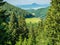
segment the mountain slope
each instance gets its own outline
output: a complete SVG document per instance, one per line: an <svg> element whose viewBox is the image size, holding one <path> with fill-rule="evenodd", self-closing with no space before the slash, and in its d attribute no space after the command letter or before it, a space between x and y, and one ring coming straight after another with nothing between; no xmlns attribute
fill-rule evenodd
<svg viewBox="0 0 60 45"><path fill-rule="evenodd" d="M22 9L14 6L6 2L5 2L3 6L1 7L5 10L8 10L6 11L7 13L5 14L10 14L10 12L14 12L15 15L19 15L23 16L27 18L30 17L35 17L33 15L25 10Z"/></svg>
<svg viewBox="0 0 60 45"><path fill-rule="evenodd" d="M48 10L50 8L48 7L44 8L41 8L36 10L32 9L26 10L29 12L35 14L36 17L45 18Z"/></svg>

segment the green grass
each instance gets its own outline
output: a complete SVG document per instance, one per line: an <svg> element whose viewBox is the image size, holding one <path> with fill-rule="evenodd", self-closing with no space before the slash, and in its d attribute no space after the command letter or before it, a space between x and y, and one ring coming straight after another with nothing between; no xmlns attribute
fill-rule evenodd
<svg viewBox="0 0 60 45"><path fill-rule="evenodd" d="M32 23L32 24L40 22L42 20L39 18L27 18L25 19L26 23Z"/></svg>

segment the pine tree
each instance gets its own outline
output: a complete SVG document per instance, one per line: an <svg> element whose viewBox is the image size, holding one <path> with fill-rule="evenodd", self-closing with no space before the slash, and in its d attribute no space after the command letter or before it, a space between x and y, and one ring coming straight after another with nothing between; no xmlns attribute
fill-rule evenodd
<svg viewBox="0 0 60 45"><path fill-rule="evenodd" d="M27 42L27 45L33 45L34 41L33 43L33 31L32 33L33 28L32 25L30 25L29 30Z"/></svg>
<svg viewBox="0 0 60 45"><path fill-rule="evenodd" d="M14 12L11 12L9 25L9 31L8 29L9 38L10 42L11 40L11 45L15 45L16 44L16 40L17 36L16 37L17 25L18 25L16 20L16 16L15 16Z"/></svg>
<svg viewBox="0 0 60 45"><path fill-rule="evenodd" d="M28 34L27 45L32 45L33 41L32 43L33 39L33 36L30 34L32 33Z"/></svg>
<svg viewBox="0 0 60 45"><path fill-rule="evenodd" d="M37 35L36 31L37 32L36 28L38 27L33 26L35 25L30 23L31 25L30 24L29 29L28 40L28 44L31 45L36 45L36 33Z"/></svg>
<svg viewBox="0 0 60 45"><path fill-rule="evenodd" d="M28 38L28 34L27 36L28 32L28 30L26 25L25 18L22 16L18 16L18 31L19 29L18 33L21 34L22 34L22 38L26 38L24 37Z"/></svg>
<svg viewBox="0 0 60 45"><path fill-rule="evenodd" d="M5 14L6 10L3 10L1 6L4 6L2 4L4 3L0 4L0 45L4 45L6 43L7 39L7 35L6 30L7 32L6 27L7 24L6 21L7 16ZM3 19L3 17L4 17L4 18Z"/></svg>
<svg viewBox="0 0 60 45"><path fill-rule="evenodd" d="M46 33L46 37L49 41L48 40L48 45L60 45L60 27L59 29L60 25L60 1L58 0L51 0L52 2L51 1L51 6L48 12L48 14L46 18L45 25L45 30L44 30Z"/></svg>
<svg viewBox="0 0 60 45"><path fill-rule="evenodd" d="M27 45L27 40L26 37L22 43L22 45Z"/></svg>
<svg viewBox="0 0 60 45"><path fill-rule="evenodd" d="M19 40L17 41L15 45L22 45L23 41L22 43L22 36L19 36Z"/></svg>
<svg viewBox="0 0 60 45"><path fill-rule="evenodd" d="M44 22L41 18L41 21L39 21L38 26L35 28L37 28L36 31L36 45L46 45L45 35L44 30L44 23L42 22Z"/></svg>

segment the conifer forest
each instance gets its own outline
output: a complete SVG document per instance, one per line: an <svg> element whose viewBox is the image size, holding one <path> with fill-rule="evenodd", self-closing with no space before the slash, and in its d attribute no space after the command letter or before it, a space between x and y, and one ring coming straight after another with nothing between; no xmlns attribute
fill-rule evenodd
<svg viewBox="0 0 60 45"><path fill-rule="evenodd" d="M60 0L51 0L50 4L51 5L45 8L41 8L37 10L32 9L28 10L25 10L21 8L20 9L17 5L17 7L11 4L6 1L2 0L0 0L0 45L60 45ZM33 3L36 5L38 4Z"/></svg>

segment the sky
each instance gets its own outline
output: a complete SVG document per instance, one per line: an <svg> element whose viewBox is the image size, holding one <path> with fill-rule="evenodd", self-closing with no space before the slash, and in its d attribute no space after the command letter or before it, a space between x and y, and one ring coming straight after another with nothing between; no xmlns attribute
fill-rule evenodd
<svg viewBox="0 0 60 45"><path fill-rule="evenodd" d="M6 1L11 4L16 5L25 5L34 3L41 4L50 4L51 1L49 0L3 0Z"/></svg>

